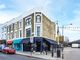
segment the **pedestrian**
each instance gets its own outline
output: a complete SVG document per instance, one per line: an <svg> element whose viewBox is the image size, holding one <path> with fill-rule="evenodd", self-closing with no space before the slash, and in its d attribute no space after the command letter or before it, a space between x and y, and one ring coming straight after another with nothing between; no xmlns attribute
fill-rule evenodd
<svg viewBox="0 0 80 60"><path fill-rule="evenodd" d="M48 47L49 46L45 45L45 50L47 56Z"/></svg>

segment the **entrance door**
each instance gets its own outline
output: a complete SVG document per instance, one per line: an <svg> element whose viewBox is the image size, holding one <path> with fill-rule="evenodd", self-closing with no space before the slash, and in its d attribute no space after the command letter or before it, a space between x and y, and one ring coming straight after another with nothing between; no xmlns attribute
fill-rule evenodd
<svg viewBox="0 0 80 60"><path fill-rule="evenodd" d="M36 42L36 51L40 51L41 43L42 42Z"/></svg>
<svg viewBox="0 0 80 60"><path fill-rule="evenodd" d="M23 44L23 51L30 51L31 49L31 44L30 43L28 44Z"/></svg>

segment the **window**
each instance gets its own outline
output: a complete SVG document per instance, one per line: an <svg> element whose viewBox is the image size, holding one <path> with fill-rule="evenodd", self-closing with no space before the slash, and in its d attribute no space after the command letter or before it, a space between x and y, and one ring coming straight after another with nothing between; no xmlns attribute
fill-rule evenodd
<svg viewBox="0 0 80 60"><path fill-rule="evenodd" d="M7 25L7 32L9 32L9 29Z"/></svg>
<svg viewBox="0 0 80 60"><path fill-rule="evenodd" d="M13 32L12 34L12 40L14 37Z"/></svg>
<svg viewBox="0 0 80 60"><path fill-rule="evenodd" d="M16 31L14 34L14 38L16 38Z"/></svg>
<svg viewBox="0 0 80 60"><path fill-rule="evenodd" d="M38 15L36 17L36 23L40 23L41 21L41 17L42 16Z"/></svg>
<svg viewBox="0 0 80 60"><path fill-rule="evenodd" d="M29 19L26 19L25 25L28 25L26 26L31 25L31 18L27 18Z"/></svg>
<svg viewBox="0 0 80 60"><path fill-rule="evenodd" d="M22 26L22 22L20 20L19 24L19 28L23 27Z"/></svg>
<svg viewBox="0 0 80 60"><path fill-rule="evenodd" d="M22 37L22 31L20 29L19 33L19 36Z"/></svg>
<svg viewBox="0 0 80 60"><path fill-rule="evenodd" d="M37 26L37 36L40 36L40 26Z"/></svg>
<svg viewBox="0 0 80 60"><path fill-rule="evenodd" d="M11 26L11 32L13 29L13 23Z"/></svg>
<svg viewBox="0 0 80 60"><path fill-rule="evenodd" d="M9 33L11 30L11 25L9 25Z"/></svg>
<svg viewBox="0 0 80 60"><path fill-rule="evenodd" d="M30 29L26 29L26 37L30 37L31 35L31 29L29 28Z"/></svg>

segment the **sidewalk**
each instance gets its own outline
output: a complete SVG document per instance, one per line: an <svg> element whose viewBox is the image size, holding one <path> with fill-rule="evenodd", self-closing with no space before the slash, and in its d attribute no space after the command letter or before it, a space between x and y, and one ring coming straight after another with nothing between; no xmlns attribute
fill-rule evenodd
<svg viewBox="0 0 80 60"><path fill-rule="evenodd" d="M51 57L51 53L49 51L47 55L42 53L41 55L40 52L32 52L34 53L28 52L23 52L19 51L21 52L17 51L16 54L24 55L30 57L40 58L48 60L63 60L61 58L57 58L56 55L56 54L55 52L53 57Z"/></svg>

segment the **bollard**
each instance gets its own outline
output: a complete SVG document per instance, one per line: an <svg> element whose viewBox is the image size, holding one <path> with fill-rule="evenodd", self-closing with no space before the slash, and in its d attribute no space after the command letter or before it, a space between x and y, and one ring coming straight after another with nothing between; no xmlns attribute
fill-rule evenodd
<svg viewBox="0 0 80 60"><path fill-rule="evenodd" d="M47 54L47 49L46 51L46 56Z"/></svg>
<svg viewBox="0 0 80 60"><path fill-rule="evenodd" d="M61 53L59 49L57 51L57 58L60 58L61 57Z"/></svg>
<svg viewBox="0 0 80 60"><path fill-rule="evenodd" d="M53 58L54 54L52 50L52 55L51 55Z"/></svg>
<svg viewBox="0 0 80 60"><path fill-rule="evenodd" d="M62 59L64 59L64 54L62 52Z"/></svg>

